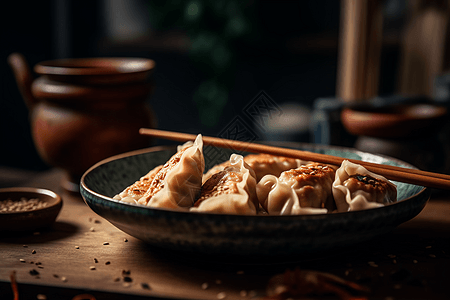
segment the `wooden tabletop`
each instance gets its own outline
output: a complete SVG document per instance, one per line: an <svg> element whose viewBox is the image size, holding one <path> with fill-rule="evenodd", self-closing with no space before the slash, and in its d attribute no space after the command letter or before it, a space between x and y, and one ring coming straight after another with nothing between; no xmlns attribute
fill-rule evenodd
<svg viewBox="0 0 450 300"><path fill-rule="evenodd" d="M418 216L378 239L322 257L301 257L295 262L266 262L247 264L243 261L236 262L214 258L190 257L182 253L176 253L153 248L119 230L90 210L79 195L64 191L60 185L65 176L58 170L50 170L30 179L25 185L52 189L63 197L63 207L55 223L51 228L20 235L4 234L0 237L0 299L13 299L10 276L14 270L19 292L19 299L72 299L78 295L87 293L98 299L138 299L151 298L174 299L256 299L265 297L269 278L295 268L325 272L368 287L370 292L361 294L369 299L445 299L449 293L450 279L450 193L434 190L432 198ZM339 299L331 294L324 297L310 297L304 299Z"/></svg>

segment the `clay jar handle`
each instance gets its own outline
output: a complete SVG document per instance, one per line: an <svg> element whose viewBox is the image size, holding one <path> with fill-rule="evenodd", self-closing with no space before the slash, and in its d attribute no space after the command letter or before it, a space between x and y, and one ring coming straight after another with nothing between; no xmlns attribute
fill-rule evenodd
<svg viewBox="0 0 450 300"><path fill-rule="evenodd" d="M18 88L25 102L29 109L31 109L37 101L33 95L31 90L31 86L34 79L28 64L25 58L22 54L18 53L13 53L8 56L7 60L14 74Z"/></svg>

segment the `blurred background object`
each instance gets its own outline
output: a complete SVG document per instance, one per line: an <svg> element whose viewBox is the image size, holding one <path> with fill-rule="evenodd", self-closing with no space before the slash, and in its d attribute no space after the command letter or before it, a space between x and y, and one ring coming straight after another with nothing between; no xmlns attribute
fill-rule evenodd
<svg viewBox="0 0 450 300"><path fill-rule="evenodd" d="M245 113L248 107L263 90L273 101L274 107L281 108L287 113L278 117L285 122L292 114L290 103L302 111L299 116L309 115L309 134L288 135L292 141L354 146L358 137L345 130L340 120L340 112L349 102L391 96L407 90L425 95L434 100L434 91L440 89L440 104L446 105L444 72L449 70L448 21L448 1L411 1L401 0L367 1L348 0L264 1L241 1L171 0L167 1L125 0L55 0L39 2L21 1L7 3L3 13L8 27L4 30L2 98L0 102L0 110L9 112L1 119L1 137L9 145L0 149L0 166L36 171L48 168L37 153L31 138L28 113L15 83L12 72L6 64L6 57L13 52L22 52L32 66L41 61L60 58L105 57L140 57L153 59L157 65L154 75L155 91L149 101L158 118L158 127L162 129L217 136L239 118L258 140L273 139L267 127L261 132L255 115ZM304 132L303 123L296 120L297 125ZM419 88L419 81L422 90L413 90L407 87ZM277 135L288 136L278 130ZM425 73L423 66L430 66Z"/></svg>
<svg viewBox="0 0 450 300"><path fill-rule="evenodd" d="M341 120L347 131L357 137L354 147L360 150L383 154L402 159L421 168L441 172L450 172L450 161L447 101L435 101L435 85L447 66L450 56L445 57L445 50L450 44L448 31L450 14L450 1L435 0L431 1L408 1L408 13L400 43L400 61L397 81L398 87L393 95L378 97L379 76L383 17L382 10L384 1L368 1L342 0L341 45L340 49L337 94L347 105L342 109ZM353 26L360 23L362 26Z"/></svg>

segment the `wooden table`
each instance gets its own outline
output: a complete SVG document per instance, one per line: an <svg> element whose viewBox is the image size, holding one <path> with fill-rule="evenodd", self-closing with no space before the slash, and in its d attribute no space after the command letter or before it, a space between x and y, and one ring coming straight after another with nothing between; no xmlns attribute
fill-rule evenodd
<svg viewBox="0 0 450 300"><path fill-rule="evenodd" d="M273 276L295 268L327 272L369 287L371 291L363 295L371 299L445 299L450 293L450 193L434 190L432 198L421 213L416 218L401 225L392 232L377 239L325 257L312 259L300 256L297 262L284 263L256 264L234 263L227 261L204 259L156 249L122 232L90 210L79 195L66 192L59 186L64 174L58 170L50 170L31 179L25 185L52 189L62 195L64 204L61 212L52 228L18 236L7 234L0 237L0 299L13 299L10 276L14 270L19 290L19 299L37 299L43 295L48 299L73 299L76 295L88 293L99 299L141 299L145 298L184 299L254 299L264 297L268 280ZM331 295L322 299L338 299Z"/></svg>

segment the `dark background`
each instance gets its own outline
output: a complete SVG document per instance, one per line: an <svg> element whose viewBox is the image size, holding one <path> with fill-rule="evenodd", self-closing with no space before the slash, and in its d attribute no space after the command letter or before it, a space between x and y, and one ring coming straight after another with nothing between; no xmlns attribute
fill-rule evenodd
<svg viewBox="0 0 450 300"><path fill-rule="evenodd" d="M340 3L334 0L277 1L119 1L55 0L51 1L9 1L3 4L2 13L1 97L0 102L0 166L34 170L43 170L49 167L37 155L31 136L27 109L20 95L6 59L11 52L23 53L31 67L41 61L67 57L121 56L146 57L155 60L157 65L154 75L156 90L148 101L156 113L160 129L215 135L257 95L263 91L280 106L286 103L295 103L309 112L316 98L334 97L336 85ZM382 54L380 94L392 94L395 89L395 80L399 51L397 42L385 44ZM212 102L212 111L204 111L201 104L208 100L198 95L199 86L211 76L224 87L227 96L222 104ZM404 1L392 0L386 2L385 31L396 30L402 26ZM215 62L208 51L193 43L188 42L204 36L218 43L228 60ZM231 38L223 36L229 20L237 17L237 31ZM202 14L195 20L190 19L187 8L193 3L200 7ZM108 20L116 20L115 30L121 29L127 32L124 36L111 34L111 25ZM302 137L302 142L310 142L310 137Z"/></svg>

